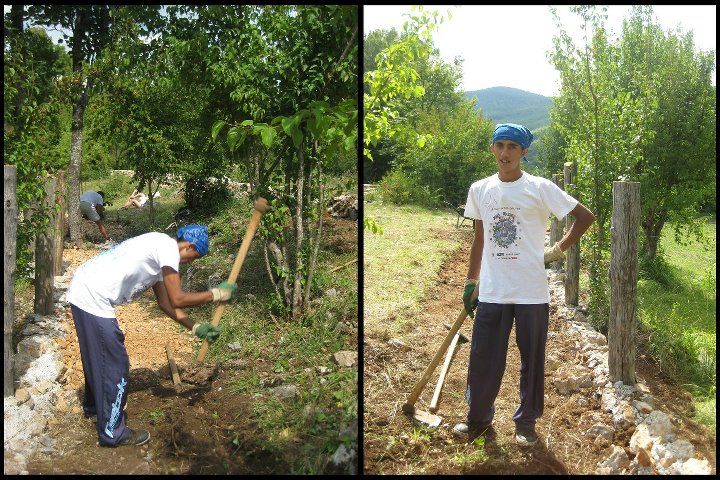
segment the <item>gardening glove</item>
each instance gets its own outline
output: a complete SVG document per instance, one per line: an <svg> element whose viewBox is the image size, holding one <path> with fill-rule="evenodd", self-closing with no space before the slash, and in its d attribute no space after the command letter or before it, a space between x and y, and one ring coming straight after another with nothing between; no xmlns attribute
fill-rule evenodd
<svg viewBox="0 0 720 480"><path fill-rule="evenodd" d="M236 283L229 283L226 281L221 283L218 287L211 289L212 294L214 302L221 301L226 301L236 294L237 288L238 288Z"/></svg>
<svg viewBox="0 0 720 480"><path fill-rule="evenodd" d="M193 326L192 331L198 338L202 339L206 339L210 342L214 342L219 336L221 331L220 327L215 326L208 322L202 323L197 323Z"/></svg>
<svg viewBox="0 0 720 480"><path fill-rule="evenodd" d="M478 303L477 296L473 297L473 293L478 282L479 281L470 279L466 279L463 295L463 303L467 314L472 318L474 314L474 310Z"/></svg>
<svg viewBox="0 0 720 480"><path fill-rule="evenodd" d="M560 260L564 259L564 254L560 247L559 242L558 242L551 248L546 248L544 252L544 263L546 264Z"/></svg>

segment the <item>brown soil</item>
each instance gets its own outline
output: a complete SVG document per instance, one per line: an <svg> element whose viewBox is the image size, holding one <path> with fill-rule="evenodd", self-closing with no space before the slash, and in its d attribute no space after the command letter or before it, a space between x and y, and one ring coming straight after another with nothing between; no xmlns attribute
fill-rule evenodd
<svg viewBox="0 0 720 480"><path fill-rule="evenodd" d="M288 438L270 451L267 446L273 444L269 437L278 432L265 432L251 420L254 403L264 401L263 397L248 397L232 392L228 385L251 372L272 378L273 363L262 359L255 361L236 360L224 365L209 365L209 371L203 372L192 366L196 341L193 335L168 318L157 306L151 289L136 301L116 308L118 322L125 335L125 344L130 360L130 374L126 413L129 428L149 430L151 441L142 447L100 448L93 419L84 419L81 409L84 380L77 339L69 307L63 314L56 310L67 336L59 341L66 369L60 380L63 388L58 398L55 416L49 419L46 434L55 441L53 454L38 452L28 462L27 470L31 474L279 474L290 472L289 459L301 455L304 441L299 437ZM357 250L357 222L329 218L326 237L345 251ZM65 248L63 259L70 262L67 272L72 272L81 264L101 251L95 248ZM172 383L165 347L170 344L184 384L176 390ZM119 241L125 238L122 227L108 222L107 227L112 237ZM98 242L88 227L84 225L87 237Z"/></svg>
<svg viewBox="0 0 720 480"><path fill-rule="evenodd" d="M401 410L401 406L429 363L447 333L444 323L452 323L462 308L461 295L472 236L472 230L461 228L462 246L448 257L440 269L439 278L420 303L424 307L413 328L400 339L410 347L400 348L368 335L364 338L364 472L370 474L593 474L599 462L608 457L612 450L609 444L596 444L581 435L591 413L600 414L611 423L591 388L569 396L561 396L546 378L544 413L535 426L540 440L532 449L515 444L513 415L519 403L519 353L514 338L514 327L509 341L507 363L500 392L495 403L494 434L484 437L484 447L470 441L456 438L451 431L456 423L466 421L467 406L464 395L470 344L459 344L445 382L437 414L444 418L441 427L429 430L418 426ZM680 387L662 376L649 357L640 354L636 367L639 380L646 384L655 398L655 408L671 415L676 435L692 442L698 458L708 458L715 472L716 437L704 427L691 420L690 395ZM566 333L568 325L556 316L558 299L551 296L549 334L545 357L552 353L563 362L574 364L580 361L574 342ZM417 408L427 411L441 367L441 362L416 404ZM460 330L469 340L472 335L472 321L467 319ZM631 435L626 433L615 436L614 443L626 447ZM588 405L577 403L582 396Z"/></svg>

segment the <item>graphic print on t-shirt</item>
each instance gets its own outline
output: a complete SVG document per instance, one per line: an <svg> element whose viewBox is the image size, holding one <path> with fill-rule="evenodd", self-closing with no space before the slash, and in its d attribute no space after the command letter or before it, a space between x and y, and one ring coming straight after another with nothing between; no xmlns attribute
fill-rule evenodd
<svg viewBox="0 0 720 480"><path fill-rule="evenodd" d="M516 208L508 207L493 209L499 211L493 215L491 223L491 239L495 246L503 250L500 251L496 248L492 256L504 260L510 260L517 259L518 253L518 246L517 242L522 239L518 221L515 214L507 210L516 210Z"/></svg>

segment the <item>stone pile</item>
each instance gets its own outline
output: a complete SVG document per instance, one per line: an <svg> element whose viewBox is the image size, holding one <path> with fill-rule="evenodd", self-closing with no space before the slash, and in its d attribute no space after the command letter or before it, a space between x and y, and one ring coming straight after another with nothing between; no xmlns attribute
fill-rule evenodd
<svg viewBox="0 0 720 480"><path fill-rule="evenodd" d="M614 383L609 380L608 357L608 347L606 337L593 329L585 316L586 312L583 307L566 307L564 301L563 274L548 269L551 297L558 306L556 315L567 322L567 329L564 333L574 338L580 362L576 365L561 364L559 359L549 355L546 360L546 372L550 374L551 383L562 396L580 393L578 404L588 404L591 397L601 400L603 412L589 411L580 417L579 427L584 438L600 446L612 448L611 454L603 461L598 463L595 474L711 474L712 468L707 459L696 459L694 448L689 441L677 438L673 431L670 415L654 408L654 400L647 386L640 382L633 385L625 385L620 381ZM625 431L632 434L628 444L619 445L615 443L615 438Z"/></svg>
<svg viewBox="0 0 720 480"><path fill-rule="evenodd" d="M340 195L331 199L330 206L327 211L332 216L340 218L346 218L355 221L358 217L358 201L356 195Z"/></svg>
<svg viewBox="0 0 720 480"><path fill-rule="evenodd" d="M47 454L54 452L54 441L43 433L50 422L56 422L53 411L61 404L66 404L59 381L65 369L61 352L57 340L64 337L69 333L59 319L68 306L65 296L70 280L70 275L55 277L54 298L55 302L54 315L44 316L33 314L28 314L15 357L14 376L17 387L14 396L4 397L4 474L27 474L26 467L27 461L38 449Z"/></svg>

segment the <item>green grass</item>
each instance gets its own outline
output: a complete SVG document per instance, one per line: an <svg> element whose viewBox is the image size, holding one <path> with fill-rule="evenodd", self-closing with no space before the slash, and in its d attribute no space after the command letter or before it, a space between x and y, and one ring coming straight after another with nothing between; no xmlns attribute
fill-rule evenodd
<svg viewBox="0 0 720 480"><path fill-rule="evenodd" d="M702 227L708 240L706 244L693 241L687 246L680 245L675 240L671 225L666 225L661 235L660 246L669 265L672 281L669 289L650 279L640 279L638 283L638 317L643 325L650 331L650 350L662 370L681 383L686 385L693 394L696 404L697 420L715 431L716 337L716 241L715 224L709 222Z"/></svg>
<svg viewBox="0 0 720 480"><path fill-rule="evenodd" d="M383 230L383 234L375 234L365 230L364 235L364 327L367 334L381 334L388 337L399 333L410 324L413 315L419 307L418 303L424 292L437 277L437 273L445 256L459 245L458 241L451 239L451 234L455 229L455 218L445 211L433 210L415 206L400 206L369 203L365 205L365 216L373 219ZM398 320L391 325L384 323L387 318L394 315Z"/></svg>

